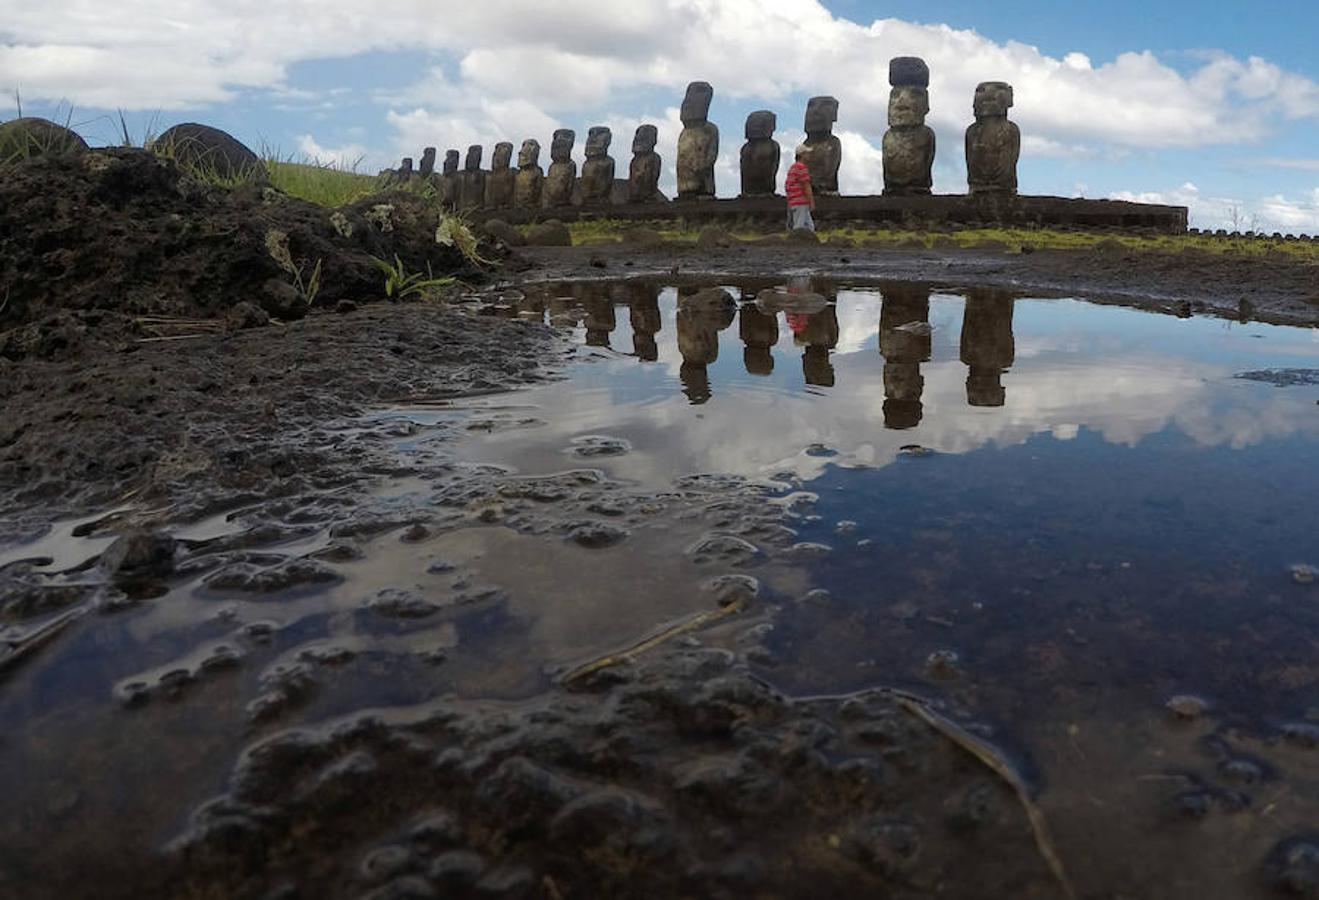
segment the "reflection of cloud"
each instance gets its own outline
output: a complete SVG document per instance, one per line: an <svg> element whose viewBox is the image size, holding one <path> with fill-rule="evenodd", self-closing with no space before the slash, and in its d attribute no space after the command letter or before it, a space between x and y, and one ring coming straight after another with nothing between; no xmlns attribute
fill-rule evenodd
<svg viewBox="0 0 1319 900"><path fill-rule="evenodd" d="M874 343L880 306L874 294L842 292L837 309L841 339L833 358L838 386L831 390L805 393L800 352L784 327L773 351L776 366L770 379L745 375L736 324L722 332L719 361L709 369L713 400L694 408L677 391L679 361L672 324L672 291L661 297L666 322L658 337L663 378L639 376L633 360L599 363L577 383L537 389L529 399L544 404L553 447L582 432L603 431L631 438L636 451L609 464L615 474L659 485L692 471L718 471L757 476L789 468L809 479L829 463L883 465L894 460L901 445L916 443L953 453L1020 444L1041 433L1071 441L1084 427L1112 443L1133 446L1148 436L1172 427L1204 446L1243 447L1299 433L1319 435L1319 423L1301 395L1230 380L1247 351L1255 364L1275 341L1279 364L1319 365L1319 347L1297 330L1277 329L1274 341L1252 341L1209 320L1182 320L1064 301L1017 301L1017 362L1003 377L1007 401L1001 408L974 408L967 404L967 368L959 358L961 299L932 297L930 318L936 325L932 360L922 365L924 417L918 427L899 431L885 429L883 362ZM837 457L807 457L803 449L818 442L838 450ZM620 316L615 346L628 346L626 316ZM535 449L528 447L517 465L534 468ZM606 398L626 395L630 402L612 407ZM547 432L536 433L535 444L546 447Z"/></svg>

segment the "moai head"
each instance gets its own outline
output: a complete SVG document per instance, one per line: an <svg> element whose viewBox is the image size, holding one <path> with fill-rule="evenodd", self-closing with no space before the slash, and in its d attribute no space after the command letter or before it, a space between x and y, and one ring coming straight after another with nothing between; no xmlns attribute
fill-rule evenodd
<svg viewBox="0 0 1319 900"><path fill-rule="evenodd" d="M443 174L452 174L458 172L459 158L459 152L456 150L447 150L443 165Z"/></svg>
<svg viewBox="0 0 1319 900"><path fill-rule="evenodd" d="M748 115L745 126L745 136L747 140L771 139L776 126L776 115L772 111L764 110L753 111Z"/></svg>
<svg viewBox="0 0 1319 900"><path fill-rule="evenodd" d="M646 154L653 153L658 140L657 127L652 124L643 124L637 128L634 137L632 148L633 154Z"/></svg>
<svg viewBox="0 0 1319 900"><path fill-rule="evenodd" d="M977 119L997 117L1002 118L1008 116L1008 111L1013 105L1013 87L1006 82L992 81L979 84L976 90L973 104L974 114Z"/></svg>
<svg viewBox="0 0 1319 900"><path fill-rule="evenodd" d="M503 171L509 169L513 150L513 146L511 142L498 142L495 147L492 156L492 170L497 171Z"/></svg>
<svg viewBox="0 0 1319 900"><path fill-rule="evenodd" d="M838 101L830 96L812 97L808 102L805 116L804 129L808 135L813 137L831 134L833 123L837 120L838 106Z"/></svg>
<svg viewBox="0 0 1319 900"><path fill-rule="evenodd" d="M404 157L401 162L399 173L402 175L410 175L413 170L413 158L409 157Z"/></svg>
<svg viewBox="0 0 1319 900"><path fill-rule="evenodd" d="M602 158L607 155L612 139L611 131L608 127L600 126L594 126L589 129L585 147L585 157L590 158Z"/></svg>
<svg viewBox="0 0 1319 900"><path fill-rule="evenodd" d="M888 112L888 122L891 127L899 128L923 125L929 110L928 91L924 88L905 86L891 88Z"/></svg>
<svg viewBox="0 0 1319 900"><path fill-rule="evenodd" d="M479 170L480 168L483 150L481 145L471 145L468 150L465 161L465 169L470 172Z"/></svg>
<svg viewBox="0 0 1319 900"><path fill-rule="evenodd" d="M712 86L708 82L698 81L689 84L681 106L680 115L681 120L685 126L704 123L707 119L714 91Z"/></svg>
<svg viewBox="0 0 1319 900"><path fill-rule="evenodd" d="M518 158L518 162L519 168L528 169L537 167L538 165L540 150L540 144L534 139L528 139L522 143Z"/></svg>
<svg viewBox="0 0 1319 900"><path fill-rule="evenodd" d="M570 129L559 129L554 132L551 147L551 157L554 162L571 162L571 154L575 139L575 132Z"/></svg>
<svg viewBox="0 0 1319 900"><path fill-rule="evenodd" d="M436 156L436 148L431 147L424 148L422 159L420 165L420 172L423 176L433 173Z"/></svg>

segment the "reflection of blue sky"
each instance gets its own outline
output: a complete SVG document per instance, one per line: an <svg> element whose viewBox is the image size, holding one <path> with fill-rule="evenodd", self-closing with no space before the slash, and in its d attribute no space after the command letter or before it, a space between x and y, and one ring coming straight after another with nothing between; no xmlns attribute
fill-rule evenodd
<svg viewBox="0 0 1319 900"><path fill-rule="evenodd" d="M824 443L837 450L842 464L884 465L902 445L916 443L950 452L965 452L985 445L1014 446L1039 433L1069 440L1085 427L1112 443L1134 445L1169 426L1202 445L1248 446L1285 436L1319 435L1315 388L1280 388L1231 378L1237 371L1275 367L1319 368L1319 345L1313 330L1197 318L1188 319L1067 300L1017 300L1014 311L1015 362L1002 378L1007 400L999 409L970 407L966 397L967 366L960 359L963 298L936 294L930 300L931 359L921 365L923 416L919 426L904 431L885 429L883 363L878 350L879 294L869 291L841 291L838 296L839 342L831 358L836 377L833 388L806 385L801 354L781 313L772 374L753 376L744 367L737 320L720 333L719 356L708 368L712 396L708 403L691 406L682 392L675 322L676 292L666 289L659 298L664 321L657 338L659 361L647 364L630 357L632 336L626 307L619 306L610 340L614 353L591 353L567 381L529 392L522 398L541 408L548 427L531 434L508 433L482 441L474 453L493 454L529 469L539 467L536 457L580 434L603 431L631 438L637 452L610 465L617 474L662 482L689 471L729 471L753 476L788 466L809 477L823 461L801 453L809 444Z"/></svg>

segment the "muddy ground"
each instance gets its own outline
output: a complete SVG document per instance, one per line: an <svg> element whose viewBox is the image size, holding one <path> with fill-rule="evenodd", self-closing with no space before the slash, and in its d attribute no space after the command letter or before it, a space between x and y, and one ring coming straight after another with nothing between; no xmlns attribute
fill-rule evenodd
<svg viewBox="0 0 1319 900"><path fill-rule="evenodd" d="M236 759L224 792L190 816L173 844L128 855L112 840L11 853L0 867L0 886L23 896L85 896L88 883L115 884L95 896L253 897L724 896L1059 897L1067 891L1012 784L974 754L975 739L888 693L801 702L781 697L750 675L749 647L718 630L674 643L636 665L615 668L522 703L484 706L447 700L341 718L316 729L268 733ZM327 425L391 403L487 394L553 376L567 343L545 326L479 316L471 306L376 303L322 308L286 325L229 320L185 340L147 340L140 327L91 303L75 317L31 317L72 332L46 351L0 360L0 543L34 537L53 520L127 507L92 531L171 526L243 507L312 506L381 472L372 448ZM494 273L495 282L652 274L768 275L805 270L848 280L912 279L951 286L990 285L1131 304L1183 315L1193 311L1287 323L1319 324L1319 293L1310 268L1279 260L1239 261L1192 253L1168 257L1114 251L1006 253L804 246L777 243L726 248L603 246L519 251L527 269ZM121 591L49 592L18 565L0 569L0 606L5 624L22 625L75 602L120 609ZM1299 893L1315 888L1312 847L1293 859L1284 847L1263 876Z"/></svg>

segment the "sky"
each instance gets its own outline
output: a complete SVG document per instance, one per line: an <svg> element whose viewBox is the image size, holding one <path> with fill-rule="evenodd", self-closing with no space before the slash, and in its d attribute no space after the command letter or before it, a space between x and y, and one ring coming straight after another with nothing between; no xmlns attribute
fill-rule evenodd
<svg viewBox="0 0 1319 900"><path fill-rule="evenodd" d="M1297 0L1106 0L1102 4L1004 0L525 0L395 0L383 6L336 0L1 0L0 89L21 99L23 113L67 121L93 144L122 142L121 112L134 141L183 120L216 124L255 148L376 172L431 145L443 150L483 144L487 165L494 142L537 138L547 167L550 135L561 126L578 131L577 160L588 127L610 125L619 173L626 172L633 131L643 121L659 126L663 187L672 193L679 106L687 82L705 79L716 88L710 117L722 134L716 191L728 197L738 193L737 159L748 111L774 110L785 153L801 140L806 99L824 93L841 101L835 132L845 148L839 186L845 194L877 193L882 189L881 140L886 124L888 59L897 55L921 55L931 68L929 125L937 132L936 193L966 190L963 138L977 82L1002 79L1015 85L1013 117L1024 135L1019 175L1021 193L1144 200L1189 206L1192 225L1319 234L1319 62L1311 40L1319 31L1319 4ZM17 115L16 101L0 97L0 119Z"/></svg>

